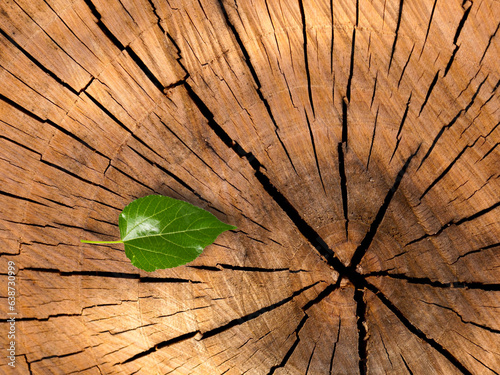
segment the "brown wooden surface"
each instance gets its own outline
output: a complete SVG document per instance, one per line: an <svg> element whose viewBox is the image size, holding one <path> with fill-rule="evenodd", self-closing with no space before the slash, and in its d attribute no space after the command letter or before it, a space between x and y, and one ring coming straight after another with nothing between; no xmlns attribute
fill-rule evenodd
<svg viewBox="0 0 500 375"><path fill-rule="evenodd" d="M0 2L0 313L0 373L12 374L498 374L500 370L500 178L499 32L500 1L420 1L186 0L7 0ZM147 274L132 267L121 246L82 245L80 239L118 239L117 215L132 199L150 194L163 194L201 206L239 229L222 234L198 259L186 266ZM16 370L9 368L5 352L8 345L7 261L16 263Z"/></svg>

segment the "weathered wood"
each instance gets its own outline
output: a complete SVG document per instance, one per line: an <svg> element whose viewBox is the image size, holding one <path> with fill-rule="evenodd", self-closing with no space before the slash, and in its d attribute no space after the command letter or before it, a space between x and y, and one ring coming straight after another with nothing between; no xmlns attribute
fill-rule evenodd
<svg viewBox="0 0 500 375"><path fill-rule="evenodd" d="M46 0L15 0L0 3L0 251L1 373L66 374L497 374L500 367L499 284L500 206L499 29L500 5L499 1L270 1ZM132 199L149 194L169 195L203 207L239 229L221 235L200 257L186 266L147 274L132 267L120 246L82 245L80 239L118 239L117 215ZM5 349L10 346L7 261L16 262L16 369L11 370Z"/></svg>

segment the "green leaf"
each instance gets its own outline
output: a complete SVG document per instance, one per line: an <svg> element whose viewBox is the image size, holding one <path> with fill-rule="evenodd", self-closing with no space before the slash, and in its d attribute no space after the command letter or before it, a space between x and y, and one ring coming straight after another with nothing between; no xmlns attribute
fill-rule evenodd
<svg viewBox="0 0 500 375"><path fill-rule="evenodd" d="M171 268L185 264L192 261L199 256L205 247L213 243L222 232L237 228L220 221L212 214L189 203L168 197L156 195L152 195L135 200L125 207L119 217L119 225L121 241L102 242L94 241L81 241L88 243L112 243L123 242L125 246L125 253L134 266L149 272L159 269Z"/></svg>

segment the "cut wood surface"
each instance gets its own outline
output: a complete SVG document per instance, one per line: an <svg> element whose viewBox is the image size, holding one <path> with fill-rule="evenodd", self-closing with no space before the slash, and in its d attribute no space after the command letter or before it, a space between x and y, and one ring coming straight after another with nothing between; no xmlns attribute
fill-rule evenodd
<svg viewBox="0 0 500 375"><path fill-rule="evenodd" d="M0 347L0 372L7 374L436 374L498 374L500 370L500 72L500 2L495 0L454 1L205 0L5 0L0 3ZM133 268L121 245L87 245L79 240L119 240L118 214L131 200L151 194L161 194L199 205L238 229L223 234L194 261L182 267L148 273ZM8 261L16 263L15 306L9 309ZM12 340L15 347L15 370L6 354ZM14 316L15 340L7 337Z"/></svg>

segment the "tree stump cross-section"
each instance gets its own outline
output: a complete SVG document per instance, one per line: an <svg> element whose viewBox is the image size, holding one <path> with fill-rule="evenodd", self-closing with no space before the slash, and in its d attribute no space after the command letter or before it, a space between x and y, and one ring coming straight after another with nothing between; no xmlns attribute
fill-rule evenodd
<svg viewBox="0 0 500 375"><path fill-rule="evenodd" d="M451 1L365 0L348 1L260 0L3 0L0 5L0 177L1 373L16 374L499 374L500 370L500 87L500 2L496 0ZM239 229L224 233L194 261L182 267L148 273L133 268L120 245L86 245L79 240L118 240L117 216L131 200L151 194L166 195L198 205Z"/></svg>

